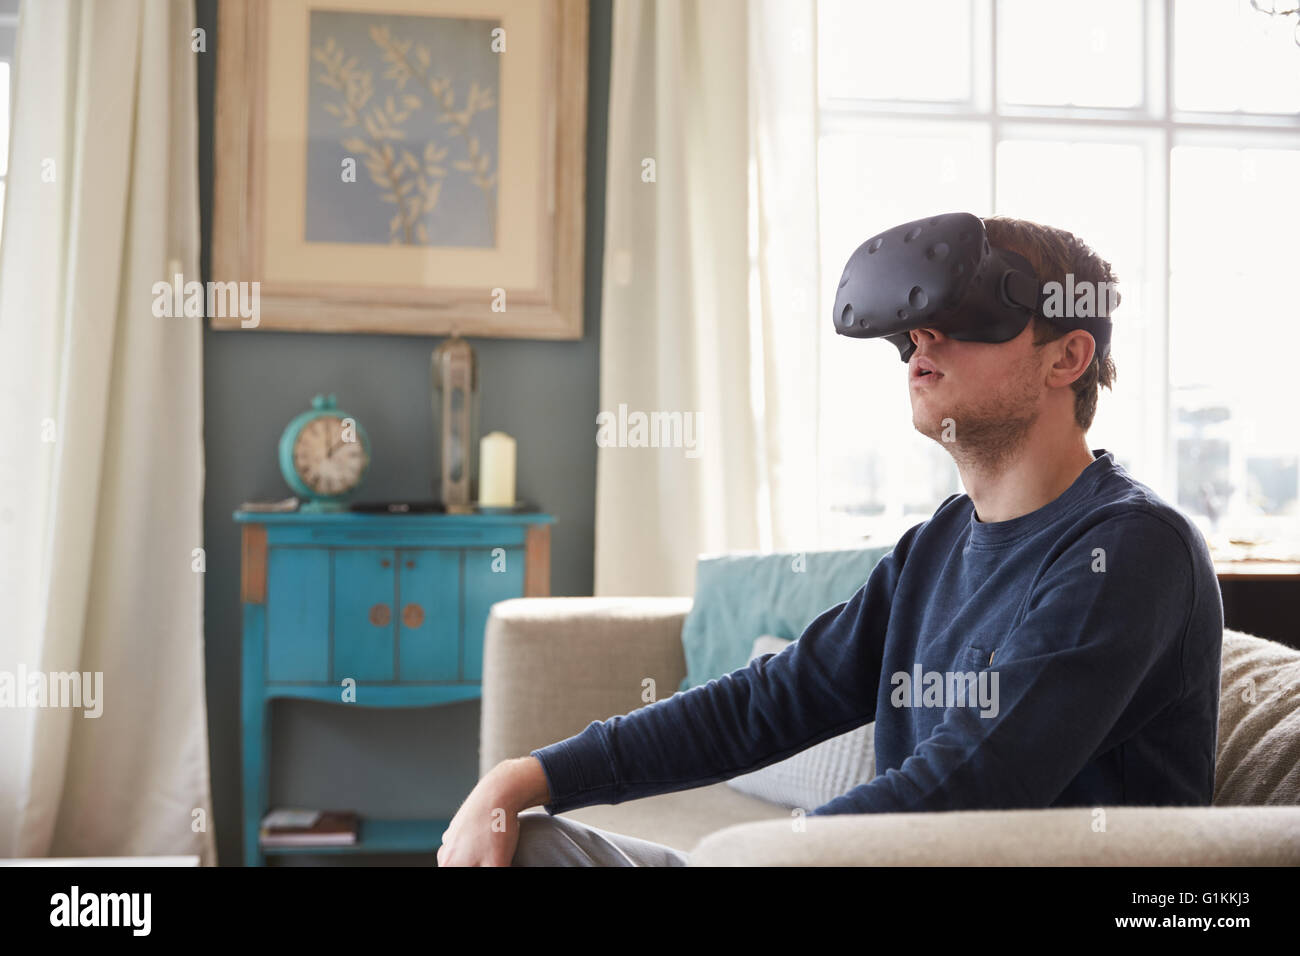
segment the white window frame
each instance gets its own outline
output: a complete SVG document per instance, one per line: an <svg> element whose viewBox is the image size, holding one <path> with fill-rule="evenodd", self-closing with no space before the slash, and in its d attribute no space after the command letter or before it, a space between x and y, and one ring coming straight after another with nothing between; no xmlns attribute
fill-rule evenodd
<svg viewBox="0 0 1300 956"><path fill-rule="evenodd" d="M1010 139L1092 138L1139 144L1144 151L1147 183L1144 304L1146 319L1140 332L1145 362L1134 373L1141 376L1144 415L1140 448L1124 450L1140 477L1171 503L1177 501L1177 453L1172 404L1170 356L1170 213L1172 149L1185 145L1300 149L1300 114L1182 111L1174 109L1174 0L1142 0L1145 61L1142 101L1134 108L1094 108L997 104L996 99L999 28L997 0L971 0L971 96L964 102L821 98L821 135L861 130L864 122L888 121L911 129L950 123L987 125L990 208L998 209L996 151L1000 142Z"/></svg>

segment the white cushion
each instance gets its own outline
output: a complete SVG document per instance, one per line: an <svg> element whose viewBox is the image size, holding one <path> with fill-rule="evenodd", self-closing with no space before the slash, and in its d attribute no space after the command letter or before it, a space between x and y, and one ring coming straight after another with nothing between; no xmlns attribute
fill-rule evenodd
<svg viewBox="0 0 1300 956"><path fill-rule="evenodd" d="M874 720L859 728L821 742L777 763L727 780L728 785L747 795L786 807L812 810L872 779L875 775L874 744ZM793 642L766 634L755 641L750 660L769 653L780 653Z"/></svg>

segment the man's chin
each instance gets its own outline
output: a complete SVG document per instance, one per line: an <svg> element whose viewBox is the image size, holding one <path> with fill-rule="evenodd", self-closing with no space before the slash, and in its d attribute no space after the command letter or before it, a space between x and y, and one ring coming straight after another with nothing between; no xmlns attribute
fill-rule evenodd
<svg viewBox="0 0 1300 956"><path fill-rule="evenodd" d="M915 430L922 435L935 441L940 441L944 426L942 417L931 414L913 412L913 425Z"/></svg>

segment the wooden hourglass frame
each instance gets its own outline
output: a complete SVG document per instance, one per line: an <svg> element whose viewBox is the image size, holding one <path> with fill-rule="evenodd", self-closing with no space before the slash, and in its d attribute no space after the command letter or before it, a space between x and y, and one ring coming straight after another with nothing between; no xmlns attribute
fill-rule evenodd
<svg viewBox="0 0 1300 956"><path fill-rule="evenodd" d="M436 490L448 513L471 514L474 510L475 453L477 446L478 390L476 354L467 341L455 333L434 350L431 362L433 417L441 442L441 488Z"/></svg>

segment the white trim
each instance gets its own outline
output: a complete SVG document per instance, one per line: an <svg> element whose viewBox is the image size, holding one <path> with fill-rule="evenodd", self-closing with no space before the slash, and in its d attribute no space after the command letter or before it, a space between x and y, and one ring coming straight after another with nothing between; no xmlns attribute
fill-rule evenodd
<svg viewBox="0 0 1300 956"><path fill-rule="evenodd" d="M993 0L987 7L988 13L987 25L989 42L988 53L988 81L987 96L990 104L989 119L989 157L988 162L990 210L994 212L998 209L997 166L997 152L1002 133L999 110L998 83L998 68L1000 32L997 0Z"/></svg>
<svg viewBox="0 0 1300 956"><path fill-rule="evenodd" d="M964 120L991 123L1010 120L1031 123L1047 123L1060 125L1221 130L1284 135L1300 130L1300 114L1175 113L1173 119L1147 117L1135 110L1072 108L1052 111L1037 107L1007 107L998 112L963 109L960 104L905 101L889 104L873 101L830 99L822 105L822 116L843 119L897 119ZM1200 117L1195 120L1185 119L1189 116Z"/></svg>

